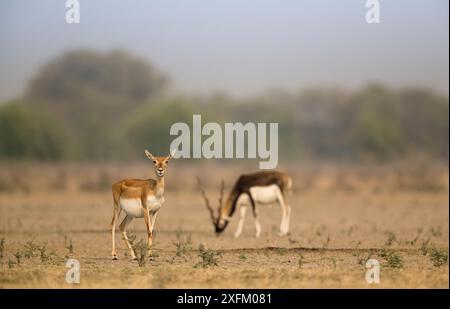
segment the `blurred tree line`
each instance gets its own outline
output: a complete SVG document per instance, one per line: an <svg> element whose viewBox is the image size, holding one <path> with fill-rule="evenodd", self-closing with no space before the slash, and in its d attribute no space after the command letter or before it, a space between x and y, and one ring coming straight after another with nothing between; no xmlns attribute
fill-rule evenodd
<svg viewBox="0 0 450 309"><path fill-rule="evenodd" d="M425 89L408 89L396 90L377 84L372 84L357 91L349 92L338 89L312 89L296 93L274 90L249 99L239 100L223 94L200 97L170 95L166 90L169 83L167 76L159 72L151 65L122 51L103 53L86 50L76 50L67 53L44 66L30 83L24 96L12 102L6 102L0 105L0 159L75 160L141 159L143 149L148 148L156 153L165 154L174 136L169 135L170 126L177 121L185 122L192 127L192 114L202 114L202 122L279 122L279 154L281 159L299 159L316 158L346 160L389 160L424 155L437 159L448 160L449 150L449 98Z"/></svg>

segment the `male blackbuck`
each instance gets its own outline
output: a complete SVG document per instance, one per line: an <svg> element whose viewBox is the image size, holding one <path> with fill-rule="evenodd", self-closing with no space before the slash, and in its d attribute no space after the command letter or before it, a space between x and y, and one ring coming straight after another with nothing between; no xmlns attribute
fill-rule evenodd
<svg viewBox="0 0 450 309"><path fill-rule="evenodd" d="M116 222L122 210L124 211L126 215L119 227L126 245L130 251L131 257L136 260L135 253L127 235L126 229L130 222L135 218L144 218L148 235L147 252L149 259L152 259L152 253L151 249L153 238L153 233L155 226L157 216L160 209L164 202L164 189L165 185L164 178L168 163L174 153L173 151L168 157L155 157L145 149L145 154L149 159L153 161L156 175L156 180L152 179L147 179L143 180L137 179L127 179L119 181L113 184L112 191L114 204L113 215L111 224L112 246L112 256L113 260L117 259L115 244L115 230Z"/></svg>
<svg viewBox="0 0 450 309"><path fill-rule="evenodd" d="M285 192L291 192L292 188L292 179L287 174L275 171L264 171L240 176L234 185L228 196L224 204L222 202L223 198L224 184L223 180L221 186L218 211L216 216L207 197L199 178L197 179L201 193L204 199L215 229L216 234L220 234L227 226L237 208L239 209L240 217L234 237L239 237L242 231L247 206L251 205L255 221L256 233L256 237L260 237L261 229L258 217L258 205L262 204L266 204L278 203L281 209L282 216L279 236L286 235L289 230L289 225L291 209L285 200Z"/></svg>

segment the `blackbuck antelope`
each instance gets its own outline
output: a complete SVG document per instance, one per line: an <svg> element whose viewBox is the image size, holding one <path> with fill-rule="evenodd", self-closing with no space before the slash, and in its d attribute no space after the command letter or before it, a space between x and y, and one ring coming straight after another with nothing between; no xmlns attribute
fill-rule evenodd
<svg viewBox="0 0 450 309"><path fill-rule="evenodd" d="M284 173L273 171L264 171L246 175L241 175L235 183L224 204L222 204L224 187L224 183L222 180L218 211L217 216L210 204L199 178L197 178L200 190L214 226L216 234L220 234L227 226L237 208L239 211L240 217L234 237L239 237L243 227L247 206L251 205L255 221L256 233L256 237L260 237L261 229L258 217L258 204L266 204L278 203L281 209L282 216L279 236L288 234L291 209L289 205L286 203L284 193L292 191L292 181L291 177Z"/></svg>
<svg viewBox="0 0 450 309"><path fill-rule="evenodd" d="M155 226L157 216L160 209L164 202L164 189L165 185L164 178L168 163L174 154L174 151L168 157L156 157L146 150L145 151L146 156L153 161L157 180L151 179L142 180L138 179L127 179L119 181L113 184L112 189L114 204L113 215L111 224L112 246L112 256L113 260L117 259L115 244L115 230L116 222L122 210L124 211L126 215L119 227L126 245L130 251L131 257L136 260L135 253L127 235L126 229L130 222L135 218L144 218L147 230L148 239L147 248L147 256L152 260L152 253L151 249L153 238L153 233Z"/></svg>

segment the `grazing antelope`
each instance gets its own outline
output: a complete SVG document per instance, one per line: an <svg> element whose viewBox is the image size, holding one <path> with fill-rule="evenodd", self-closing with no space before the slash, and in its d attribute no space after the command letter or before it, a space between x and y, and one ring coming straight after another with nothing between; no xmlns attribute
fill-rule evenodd
<svg viewBox="0 0 450 309"><path fill-rule="evenodd" d="M222 180L218 212L216 216L199 179L197 179L202 196L204 199L215 229L216 234L220 234L226 227L236 209L239 209L240 216L237 228L234 237L239 237L243 227L247 206L251 205L255 221L256 233L256 237L260 237L261 229L258 217L258 204L266 204L277 203L280 205L282 216L279 235L282 236L288 234L291 209L289 205L285 202L284 193L287 191L291 192L292 188L292 181L291 177L284 173L273 171L263 171L247 175L241 175L234 185L224 205L222 205L224 183Z"/></svg>
<svg viewBox="0 0 450 309"><path fill-rule="evenodd" d="M119 227L126 245L130 251L131 257L136 260L135 253L128 239L126 229L130 222L135 218L144 218L147 230L148 239L147 248L147 256L152 260L152 253L151 249L153 237L153 232L159 210L164 202L164 177L169 160L174 156L174 151L168 157L155 157L145 149L145 154L149 159L153 161L157 178L144 180L136 179L127 179L119 181L113 184L112 189L114 204L113 215L111 224L112 246L112 259L116 261L117 257L115 246L115 230L116 222L122 210L126 213L126 215Z"/></svg>

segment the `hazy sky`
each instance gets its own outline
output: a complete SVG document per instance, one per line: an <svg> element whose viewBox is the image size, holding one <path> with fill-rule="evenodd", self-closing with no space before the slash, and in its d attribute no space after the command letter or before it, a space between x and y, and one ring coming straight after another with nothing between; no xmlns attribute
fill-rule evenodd
<svg viewBox="0 0 450 309"><path fill-rule="evenodd" d="M365 22L365 0L223 0L219 1L205 0L130 0L81 0L81 24L65 24L65 0L0 0L0 99L8 99L21 93L29 80L42 64L68 49L83 47L104 50L120 48L147 59L172 78L175 90L192 93L209 93L215 91L225 91L237 95L250 95L271 88L294 90L317 85L355 87L370 81L381 81L393 86L417 85L429 87L448 94L449 38L448 21L449 2L445 0L381 0L381 24L370 25Z"/></svg>

